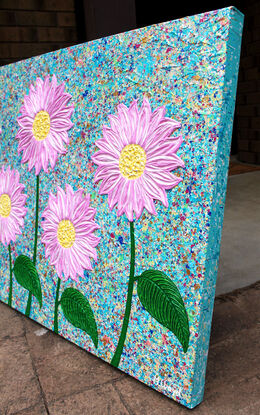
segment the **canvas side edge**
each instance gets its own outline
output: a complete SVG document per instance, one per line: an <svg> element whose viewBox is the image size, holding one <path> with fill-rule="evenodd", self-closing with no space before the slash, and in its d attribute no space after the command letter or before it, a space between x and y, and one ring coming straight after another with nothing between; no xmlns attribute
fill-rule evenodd
<svg viewBox="0 0 260 415"><path fill-rule="evenodd" d="M216 161L216 172L215 187L213 191L212 207L212 211L205 266L205 274L202 291L201 310L199 325L199 336L197 344L194 369L193 388L191 394L191 400L188 408L194 408L203 400L207 360L215 293L222 230L228 173L229 157L231 143L236 96L243 25L244 15L234 7L230 7L230 18L226 57L226 68L222 95L223 99L222 106L222 111L218 133L219 137Z"/></svg>

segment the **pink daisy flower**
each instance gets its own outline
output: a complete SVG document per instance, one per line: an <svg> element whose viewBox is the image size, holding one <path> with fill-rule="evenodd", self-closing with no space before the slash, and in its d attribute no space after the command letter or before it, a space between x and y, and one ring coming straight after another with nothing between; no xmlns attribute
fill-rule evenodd
<svg viewBox="0 0 260 415"><path fill-rule="evenodd" d="M159 200L168 208L166 189L171 189L182 180L170 172L179 167L184 167L184 163L176 154L182 142L182 136L171 137L172 132L180 127L180 123L172 119L165 117L165 107L159 107L152 113L148 99L144 98L140 111L138 110L137 101L133 101L129 108L122 104L118 105L118 115L109 115L110 127L103 126L103 138L97 140L96 144L99 149L91 158L98 166L95 176L95 182L102 180L98 194L108 194L108 203L111 211L117 203L117 215L120 216L125 213L129 221L133 221L133 214L135 213L137 220L145 207L150 214L156 215L154 200Z"/></svg>
<svg viewBox="0 0 260 415"><path fill-rule="evenodd" d="M84 276L84 269L88 270L92 270L90 258L97 259L96 247L101 239L92 233L100 227L94 221L96 210L90 207L90 194L84 196L82 188L74 192L71 186L66 183L66 192L58 186L57 197L50 193L48 204L43 213L44 220L42 223L43 231L42 241L45 245L45 254L46 258L50 257L50 263L55 266L58 277L66 282L68 278L77 281L79 276Z"/></svg>
<svg viewBox="0 0 260 415"><path fill-rule="evenodd" d="M20 128L15 138L19 139L18 152L23 152L22 163L28 162L29 171L34 167L37 176L42 169L47 172L49 161L53 169L57 160L58 154L64 154L66 151L64 144L69 144L69 138L67 132L73 125L70 119L73 111L73 106L66 106L71 98L70 94L64 92L64 83L58 85L57 80L54 74L51 82L48 75L44 80L37 78L35 87L31 84L29 94L24 97L24 104L20 110L21 114L17 119Z"/></svg>
<svg viewBox="0 0 260 415"><path fill-rule="evenodd" d="M27 196L23 193L24 185L19 182L20 176L18 170L11 170L9 166L8 166L5 172L4 167L0 170L0 241L4 244L9 245L11 241L16 241L16 236L21 234L20 228L24 226L24 216L26 215L27 209L25 208L25 204Z"/></svg>

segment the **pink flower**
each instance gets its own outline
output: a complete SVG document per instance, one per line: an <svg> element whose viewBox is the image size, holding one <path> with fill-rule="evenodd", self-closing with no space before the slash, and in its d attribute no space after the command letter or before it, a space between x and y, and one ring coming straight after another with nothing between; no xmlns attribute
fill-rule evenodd
<svg viewBox="0 0 260 415"><path fill-rule="evenodd" d="M51 83L48 76L44 80L37 78L35 87L31 84L29 94L24 97L24 104L20 110L21 114L17 120L20 128L16 136L19 141L18 152L23 152L22 163L28 162L29 171L34 167L37 176L42 169L47 172L49 161L53 169L57 160L58 154L64 154L66 151L64 144L69 144L69 138L67 132L73 125L70 119L73 111L73 106L66 106L71 99L71 95L64 92L64 83L58 85L57 80L54 74Z"/></svg>
<svg viewBox="0 0 260 415"><path fill-rule="evenodd" d="M27 196L23 193L24 185L19 182L20 177L18 170L11 170L9 166L5 171L3 166L0 172L0 241L4 244L9 245L11 241L16 241L16 236L21 234L20 228L24 226L24 217L27 211L25 204Z"/></svg>
<svg viewBox="0 0 260 415"><path fill-rule="evenodd" d="M154 200L159 200L168 208L166 189L171 189L182 180L170 172L179 167L184 167L184 163L176 154L182 142L182 136L171 137L172 132L180 127L180 123L172 119L165 117L165 107L159 107L152 113L148 99L144 98L143 103L139 111L136 99L128 108L123 104L118 105L118 114L109 116L111 127L103 126L103 137L95 143L99 149L91 158L98 166L95 176L95 182L102 180L98 194L108 194L108 203L111 211L117 203L117 215L121 216L124 212L129 220L133 221L134 211L137 219L140 217L144 208L151 214L156 215Z"/></svg>
<svg viewBox="0 0 260 415"><path fill-rule="evenodd" d="M92 269L90 258L97 259L96 247L101 239L92 233L100 227L94 222L95 210L89 206L90 199L90 195L83 196L83 188L74 192L71 186L66 183L66 192L58 186L57 197L50 193L48 204L43 213L44 220L42 223L43 231L42 241L46 246L45 254L46 258L50 257L50 263L55 266L58 277L66 281L69 277L77 282L79 276L84 276L84 269L88 270Z"/></svg>

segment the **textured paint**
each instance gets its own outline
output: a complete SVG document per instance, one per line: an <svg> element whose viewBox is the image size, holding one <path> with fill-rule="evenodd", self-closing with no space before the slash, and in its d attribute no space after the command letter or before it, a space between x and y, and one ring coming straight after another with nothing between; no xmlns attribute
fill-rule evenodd
<svg viewBox="0 0 260 415"><path fill-rule="evenodd" d="M176 187L167 191L168 207L163 206L161 202L155 201L157 216L153 216L145 210L139 220L135 222L136 276L150 268L161 270L169 276L178 287L188 314L190 329L189 349L185 353L175 336L149 315L139 301L136 286L134 287L130 320L119 368L191 409L202 400L221 233L238 69L243 16L234 8L227 8L108 37L33 58L0 68L1 113L0 167L8 166L19 171L20 181L25 187L27 213L24 219L24 225L9 253L7 245L0 244L0 299L8 304L10 279L9 261L26 254L34 263L35 195L35 171L29 171L18 152L18 141L16 137L19 127L17 120L25 96L36 79L56 75L58 84L65 83L65 93L70 94L74 109L71 118L73 125L68 131L69 142L66 154L59 154L55 166L39 176L39 231L37 247L37 269L41 285L42 303L40 293L31 298L30 317L49 329L53 329L56 288L64 294L63 312L59 311L59 334L110 363L117 345L123 319L129 273L130 251L129 223L125 215L117 217L115 210L109 211L107 196L98 194L99 185L94 184L94 176L97 168L91 157L97 150L95 142L102 137L102 126L109 123L108 115L116 113L117 106L122 103L128 107L137 98L139 107L147 96L153 111L164 104L167 116L181 123L180 133L184 139L177 153L186 166L174 171L182 180ZM45 246L40 242L43 235L42 214L48 203L50 192L56 194L58 185L65 190L65 184L71 185L74 192L81 188L91 196L90 207L96 210L95 222L101 227L94 233L101 239L96 248L98 258L92 261L92 271L87 270L75 281L62 281L57 278L56 270L45 257ZM75 327L77 321L68 322L66 301L69 293L86 297L93 311L97 325L98 341L94 329L90 334ZM29 301L27 292L13 279L12 307L24 313ZM77 293L67 290L72 287L77 288Z"/></svg>

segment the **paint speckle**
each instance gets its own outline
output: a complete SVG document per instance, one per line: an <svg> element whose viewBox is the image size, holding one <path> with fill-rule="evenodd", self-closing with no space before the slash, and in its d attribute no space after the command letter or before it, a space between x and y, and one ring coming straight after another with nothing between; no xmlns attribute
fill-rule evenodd
<svg viewBox="0 0 260 415"><path fill-rule="evenodd" d="M95 221L101 226L96 233L101 239L97 249L97 259L93 264L93 271L86 273L77 281L62 282L61 291L70 286L77 288L88 298L95 315L100 340L97 351L88 335L69 324L60 311L59 319L60 335L110 363L116 347L124 313L127 283L129 275L129 227L126 217L117 218L115 211L108 210L107 196L98 194L98 189L93 180L96 167L90 158L96 151L95 143L102 135L102 126L109 123L108 115L115 113L118 104L123 103L128 106L136 98L141 105L144 96L148 96L152 109L165 105L167 116L181 122L182 145L178 153L186 168L175 171L183 180L175 189L167 191L169 207L165 208L160 202L156 202L157 216L151 216L145 211L135 225L136 251L136 276L153 267L163 271L176 283L188 310L190 325L190 347L185 355L176 337L153 319L142 306L134 289L131 317L124 349L119 367L123 371L189 407L194 407L202 400L206 360L210 331L223 212L238 67L242 25L242 15L232 7L140 29L56 51L0 68L1 114L0 166L8 164L17 169L28 196L26 205L28 209L22 234L11 248L14 260L21 253L32 258L35 204L35 177L21 161L16 136L18 129L17 117L25 94L38 77L56 74L59 84L65 81L65 91L73 96L74 110L72 117L73 127L68 132L70 140L67 152L59 157L54 169L41 174L39 228L37 268L42 286L43 303L41 310L36 300L30 317L47 328L53 329L53 314L57 275L45 256L44 247L41 243L42 229L42 213L47 204L50 192L55 193L57 185L63 188L69 182L75 191L80 188L91 195L91 206L97 210ZM7 304L9 273L7 248L0 244L0 299ZM13 295L13 307L24 314L28 295L14 280ZM40 336L45 334L45 328L34 333Z"/></svg>

